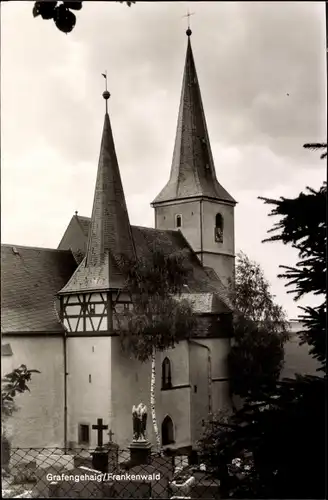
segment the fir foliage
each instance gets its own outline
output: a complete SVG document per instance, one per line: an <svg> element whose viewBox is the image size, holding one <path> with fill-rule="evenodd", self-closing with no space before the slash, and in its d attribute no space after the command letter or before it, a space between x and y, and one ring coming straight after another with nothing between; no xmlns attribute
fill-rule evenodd
<svg viewBox="0 0 328 500"><path fill-rule="evenodd" d="M298 250L300 259L295 267L279 266L286 271L278 276L287 280L286 286L292 288L287 292L295 294L295 301L309 293L319 296L323 296L322 303L316 307L299 307L304 313L299 317L305 327L301 334L302 343L307 342L311 347L310 352L321 364L320 369L325 371L326 367L326 263L327 228L326 212L327 206L327 186L325 182L318 191L307 187L307 193L301 193L296 199L287 199L273 200L261 198L266 204L275 205L269 216L279 216L280 220L274 224L273 228L268 232L275 234L264 241L280 241L286 244L290 244Z"/></svg>
<svg viewBox="0 0 328 500"><path fill-rule="evenodd" d="M240 410L235 412L227 419L213 418L208 422L200 444L201 458L215 474L221 478L223 487L221 497L246 498L304 498L320 499L326 497L326 371L326 303L324 299L319 306L302 308L304 314L300 318L306 326L300 338L311 346L311 355L322 363L320 369L324 371L324 376L298 376L294 379L281 380L262 394L260 400L249 398ZM278 221L269 232L273 235L265 241L288 243L298 250L300 259L294 268L281 266L285 271L280 276L286 279L297 299L309 293L326 296L326 203L327 187L324 183L320 190L309 189L294 199L281 198L280 200L262 199L266 203L274 206L270 215L280 217ZM230 467L236 456L248 465L237 472Z"/></svg>

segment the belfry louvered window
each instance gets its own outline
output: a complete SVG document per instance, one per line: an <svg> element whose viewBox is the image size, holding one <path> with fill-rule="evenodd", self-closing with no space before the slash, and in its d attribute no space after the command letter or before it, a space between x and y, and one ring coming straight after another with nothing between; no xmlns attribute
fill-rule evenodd
<svg viewBox="0 0 328 500"><path fill-rule="evenodd" d="M182 226L182 216L179 214L180 215L176 215L176 227L179 228Z"/></svg>
<svg viewBox="0 0 328 500"><path fill-rule="evenodd" d="M223 218L221 214L219 212L217 215L216 213L215 224L215 241L219 243L222 243L223 241Z"/></svg>

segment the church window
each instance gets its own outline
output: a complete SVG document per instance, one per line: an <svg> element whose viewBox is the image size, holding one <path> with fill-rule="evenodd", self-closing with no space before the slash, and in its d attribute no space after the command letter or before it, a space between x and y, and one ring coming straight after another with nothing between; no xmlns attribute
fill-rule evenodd
<svg viewBox="0 0 328 500"><path fill-rule="evenodd" d="M167 415L164 419L162 423L161 429L162 443L163 446L171 444L175 442L174 439L174 429L173 422L170 416Z"/></svg>
<svg viewBox="0 0 328 500"><path fill-rule="evenodd" d="M169 389L172 387L171 376L171 365L170 361L167 357L163 360L162 367L162 389Z"/></svg>
<svg viewBox="0 0 328 500"><path fill-rule="evenodd" d="M194 393L197 393L197 385L194 385Z"/></svg>
<svg viewBox="0 0 328 500"><path fill-rule="evenodd" d="M221 214L219 212L216 216L215 221L215 241L221 243L223 242L223 218Z"/></svg>
<svg viewBox="0 0 328 500"><path fill-rule="evenodd" d="M89 374L89 383L91 383L91 374Z"/></svg>
<svg viewBox="0 0 328 500"><path fill-rule="evenodd" d="M182 216L180 215L176 215L176 227L178 228L182 226Z"/></svg>
<svg viewBox="0 0 328 500"><path fill-rule="evenodd" d="M90 430L89 425L84 424L80 424L79 427L79 434L78 438L79 444L84 445L89 445L90 443Z"/></svg>

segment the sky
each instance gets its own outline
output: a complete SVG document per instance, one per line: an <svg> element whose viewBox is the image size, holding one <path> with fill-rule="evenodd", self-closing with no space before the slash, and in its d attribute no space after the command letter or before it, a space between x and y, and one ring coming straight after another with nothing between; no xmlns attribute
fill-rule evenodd
<svg viewBox="0 0 328 500"><path fill-rule="evenodd" d="M257 198L295 197L308 186L318 189L326 177L326 166L319 153L304 150L303 143L326 141L326 52L324 2L138 2L130 8L117 2L84 2L82 10L77 13L77 23L72 33L65 35L56 28L53 22L32 17L33 2L11 2L1 3L1 242L11 244L56 248L74 212L84 216L91 215L104 112L102 73L107 70L110 93L109 111L131 224L154 227L154 214L150 204L166 183L170 172L187 40L185 14L191 10L192 44L218 180L238 202L235 211L235 232L236 252L241 250L261 265L278 303L284 307L289 318L295 318L299 312L291 294L287 294L284 280L278 279L279 265L295 265L298 253L280 243L262 243L275 220L268 216L270 208ZM303 304L316 304L315 298L308 297Z"/></svg>

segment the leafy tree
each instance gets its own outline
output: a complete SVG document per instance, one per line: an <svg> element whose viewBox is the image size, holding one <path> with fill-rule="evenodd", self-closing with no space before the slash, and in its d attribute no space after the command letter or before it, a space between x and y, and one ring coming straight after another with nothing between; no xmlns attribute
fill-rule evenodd
<svg viewBox="0 0 328 500"><path fill-rule="evenodd" d="M325 498L326 450L325 444L326 420L326 374L324 370L324 376L298 376L294 379L285 379L276 383L275 387L263 394L260 401L247 401L241 409L230 417L228 422L219 418L208 423L206 431L200 444L205 461L216 473L225 479L225 493L236 498ZM290 292L296 294L296 300L310 292L320 295L325 294L326 213L326 184L319 190L308 189L307 194L301 193L296 199L262 200L274 206L270 215L279 216L280 220L274 226L270 232L275 234L266 241L281 241L285 244L290 244L299 251L299 261L294 268L282 266L285 271L281 276L288 281L288 286L294 287ZM308 329L302 332L302 341L311 345L311 354L321 362L321 371L326 365L325 343L326 307L324 302L316 308L302 308L304 313L300 318ZM234 457L248 458L249 462L248 470L244 470L242 474L231 475L224 473Z"/></svg>
<svg viewBox="0 0 328 500"><path fill-rule="evenodd" d="M2 422L12 415L15 410L16 412L16 407L14 399L18 393L23 393L30 390L27 384L31 379L33 373L41 373L37 370L28 370L26 365L22 364L17 368L10 373L6 374L2 379L1 398Z"/></svg>
<svg viewBox="0 0 328 500"><path fill-rule="evenodd" d="M6 374L2 379L1 396L1 419L2 423L1 434L1 458L2 466L5 471L9 463L10 455L10 443L7 435L6 434L6 423L8 419L17 409L15 402L15 398L17 394L29 391L29 388L27 384L31 379L33 373L41 373L37 370L28 370L26 366L22 364L10 373Z"/></svg>
<svg viewBox="0 0 328 500"><path fill-rule="evenodd" d="M77 11L82 9L83 1L74 0L76 1L54 1L44 0L35 2L33 9L33 17L41 16L44 20L53 20L59 30L67 34L72 31L76 23L76 17L73 11ZM118 3L126 3L130 7L135 1L121 1Z"/></svg>
<svg viewBox="0 0 328 500"><path fill-rule="evenodd" d="M251 395L255 399L259 398L262 390L275 383L279 376L283 365L284 355L284 344L288 337L288 324L282 307L275 303L274 298L270 291L270 286L259 264L249 259L246 254L240 252L237 256L235 279L232 295L232 301L235 309L234 316L234 334L232 347L228 357L231 394L245 398Z"/></svg>
<svg viewBox="0 0 328 500"><path fill-rule="evenodd" d="M189 302L181 298L181 294L184 289L184 285L191 271L185 264L184 253L178 253L167 256L160 250L155 250L150 258L142 258L135 262L123 257L119 258L119 265L127 277L127 290L132 298L133 308L126 316L124 323L120 324L121 343L123 350L133 354L141 362L151 361L151 379L150 396L151 414L158 450L160 450L160 439L156 416L155 386L156 378L156 352L172 348L179 342L189 337L194 325L194 317Z"/></svg>

